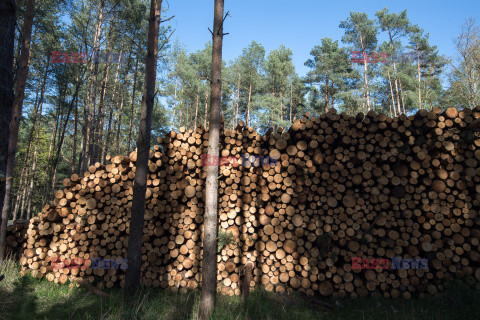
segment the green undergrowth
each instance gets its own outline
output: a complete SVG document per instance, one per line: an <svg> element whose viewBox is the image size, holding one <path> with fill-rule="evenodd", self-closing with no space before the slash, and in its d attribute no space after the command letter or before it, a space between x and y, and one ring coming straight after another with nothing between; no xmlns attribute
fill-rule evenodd
<svg viewBox="0 0 480 320"><path fill-rule="evenodd" d="M0 268L0 274L5 274L5 279L0 282L0 319L10 319L29 320L50 319L54 320L77 319L87 320L94 319L115 320L119 319L194 320L198 310L199 292L175 293L166 290L143 288L137 298L124 305L122 301L121 289L115 288L104 291L110 295L108 298L98 296L84 289L69 285L55 284L44 279L37 279L30 276L21 277L19 273L19 265L8 259ZM366 319L399 320L430 319L434 320L445 319L480 319L480 291L458 283L450 285L445 292L438 296L422 299L390 299L371 297L353 299L317 298L315 302L298 295L278 295L258 289L251 293L246 305L242 305L239 297L218 296L216 309L213 319L220 320L255 320L262 319L275 320L292 319L296 320L309 319L315 320L328 319L337 320L350 319L361 320ZM319 300L336 307L332 310L320 305Z"/></svg>

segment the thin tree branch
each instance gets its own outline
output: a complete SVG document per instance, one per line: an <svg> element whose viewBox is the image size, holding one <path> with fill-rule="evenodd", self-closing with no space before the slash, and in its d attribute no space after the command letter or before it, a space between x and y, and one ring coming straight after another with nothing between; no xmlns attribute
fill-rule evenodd
<svg viewBox="0 0 480 320"><path fill-rule="evenodd" d="M168 21L175 17L175 15L174 15L169 18L161 21L160 23L163 23Z"/></svg>

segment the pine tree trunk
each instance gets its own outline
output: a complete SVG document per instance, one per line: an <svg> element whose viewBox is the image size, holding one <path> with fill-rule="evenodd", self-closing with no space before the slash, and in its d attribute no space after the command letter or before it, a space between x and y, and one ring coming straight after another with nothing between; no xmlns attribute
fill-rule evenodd
<svg viewBox="0 0 480 320"><path fill-rule="evenodd" d="M13 182L13 176L15 156L18 138L19 127L22 111L23 103L29 68L30 44L33 23L35 4L35 0L27 0L24 22L21 33L23 38L18 70L15 87L15 97L13 103L12 117L9 124L7 163L5 173L6 184L5 185L5 194L1 217L0 236L0 261L3 261L5 256L5 241L11 197L11 190ZM7 15L0 18L7 20L6 31L10 31L10 25L13 21L8 15L13 9L11 5L5 8ZM10 63L10 49L7 49L5 61ZM11 87L5 87L5 90L9 90ZM4 35L8 36L8 32ZM11 70L8 66L7 70ZM5 39L2 44L6 42Z"/></svg>
<svg viewBox="0 0 480 320"><path fill-rule="evenodd" d="M122 93L121 103L120 104L119 115L117 124L116 137L116 148L115 152L118 156L120 153L120 135L121 127L123 112L124 101L125 95Z"/></svg>
<svg viewBox="0 0 480 320"><path fill-rule="evenodd" d="M26 216L28 220L31 216L31 211L32 195L34 184L36 167L37 159L37 152L39 136L41 125L41 116L42 110L40 107L40 116L38 120L38 124L36 130L35 142L34 146L33 161L30 174L30 184L27 193L27 203Z"/></svg>
<svg viewBox="0 0 480 320"><path fill-rule="evenodd" d="M111 106L110 109L107 127L106 134L104 138L103 139L103 145L101 157L101 162L103 163L105 162L106 154L107 156L109 150L108 146L110 145L111 133L111 129L113 114L113 109Z"/></svg>
<svg viewBox="0 0 480 320"><path fill-rule="evenodd" d="M75 170L76 158L77 148L78 128L78 96L75 102L74 125L73 143L72 152L71 175L74 174Z"/></svg>
<svg viewBox="0 0 480 320"><path fill-rule="evenodd" d="M105 158L108 153L108 147L110 144L111 130L113 114L113 108L111 104L109 107L110 110L107 127L107 130L106 137L102 139L102 133L100 136L101 141L103 141L103 146L101 151L100 162L105 162ZM118 63L115 75L114 82L114 86L112 95L111 99L113 105L114 101L115 103L115 99L117 91L118 78L120 66L120 61L118 61ZM122 51L120 51L120 58L122 54ZM103 101L105 101L105 97L103 97Z"/></svg>
<svg viewBox="0 0 480 320"><path fill-rule="evenodd" d="M196 101L195 114L194 127L193 129L195 130L197 126L197 120L199 104L199 94L197 93L196 97Z"/></svg>
<svg viewBox="0 0 480 320"><path fill-rule="evenodd" d="M252 85L250 82L249 89L247 104L246 121L246 126L249 127L250 125L249 116L250 118L250 105L251 99Z"/></svg>
<svg viewBox="0 0 480 320"><path fill-rule="evenodd" d="M369 88L368 84L368 80L367 73L368 75L367 61L365 49L364 47L362 38L360 38L362 50L362 54L364 66L364 84L366 100L367 111L370 111Z"/></svg>
<svg viewBox="0 0 480 320"><path fill-rule="evenodd" d="M172 119L172 128L174 128L175 120L176 111L177 107L177 78L175 78L175 82L174 95L174 107Z"/></svg>
<svg viewBox="0 0 480 320"><path fill-rule="evenodd" d="M292 116L293 100L293 82L290 87L291 91L290 103L289 118L291 124L292 122Z"/></svg>
<svg viewBox="0 0 480 320"><path fill-rule="evenodd" d="M60 123L59 118L59 108L57 108L57 113L55 117L54 129L51 136L50 141L48 154L47 159L47 164L46 169L47 175L45 178L43 191L42 198L42 203L45 203L48 197L49 191L48 187L49 183L50 173L51 160L53 149L56 139L58 128L58 124Z"/></svg>
<svg viewBox="0 0 480 320"><path fill-rule="evenodd" d="M100 8L99 15L95 31L93 49L93 56L90 62L90 73L91 75L93 70L93 75L89 77L90 82L88 86L87 104L88 108L87 119L85 122L86 130L86 152L85 152L81 171L84 171L87 164L92 164L95 154L95 138L96 116L96 101L97 87L98 65L98 61L95 61L99 53L99 46L103 21L104 0L100 0Z"/></svg>
<svg viewBox="0 0 480 320"><path fill-rule="evenodd" d="M88 114L86 105L84 105L84 110L83 108L84 113L83 115L84 123L82 127L82 146L81 151L79 157L77 171L78 174L81 175L81 173L85 172L86 162L86 157L88 141L88 132L87 128L88 118Z"/></svg>
<svg viewBox="0 0 480 320"><path fill-rule="evenodd" d="M216 297L217 271L217 231L218 209L218 166L206 166L206 179L204 229L202 271L202 285L199 312L199 320L207 320L213 313ZM220 115L221 97L221 75L222 53L224 0L215 0L213 36L211 82L210 121L208 148L208 154L210 158L216 159L219 155L220 133L221 119Z"/></svg>
<svg viewBox="0 0 480 320"><path fill-rule="evenodd" d="M92 162L103 162L103 159L101 159L102 153L102 149L103 131L104 121L106 88L108 80L108 64L106 64L104 71L104 76L102 80L102 85L100 94L100 98L97 117L98 121L94 127L95 128L94 135L94 153L92 158Z"/></svg>
<svg viewBox="0 0 480 320"><path fill-rule="evenodd" d="M395 103L395 99L393 91L392 83L390 75L389 70L387 70L389 85L390 86L391 98L393 100L391 100L393 108L394 116L396 117L397 115Z"/></svg>
<svg viewBox="0 0 480 320"><path fill-rule="evenodd" d="M418 45L417 47L417 65L418 83L418 91L419 105L419 109L422 109L422 105L421 88L421 73L419 57L420 55L418 48Z"/></svg>
<svg viewBox="0 0 480 320"><path fill-rule="evenodd" d="M402 105L400 103L400 93L398 85L398 81L396 73L396 67L394 62L394 80L396 91L396 96L398 109L398 113L399 115L402 114Z"/></svg>
<svg viewBox="0 0 480 320"><path fill-rule="evenodd" d="M208 88L205 93L205 109L204 124L204 128L207 129L207 123L208 107Z"/></svg>
<svg viewBox="0 0 480 320"><path fill-rule="evenodd" d="M237 93L235 99L235 115L234 119L235 119L234 123L234 127L236 126L238 122L239 106L239 102L240 84L240 75L239 73L239 78L237 86ZM205 111L205 119L207 118L207 114ZM206 100L207 102L207 98L206 96Z"/></svg>
<svg viewBox="0 0 480 320"><path fill-rule="evenodd" d="M139 59L137 54L134 76L134 80L132 93L131 104L130 117L129 121L128 138L127 150L129 150L131 146L132 129L134 112L134 107L136 90L136 86L138 70L138 61Z"/></svg>
<svg viewBox="0 0 480 320"><path fill-rule="evenodd" d="M128 267L126 274L124 292L125 300L131 297L137 292L140 282L140 272L142 260L142 242L144 222L146 186L147 179L151 132L151 125L155 95L156 71L158 51L158 40L161 8L162 0L151 0L149 24L148 37L148 45L146 61L145 78L145 88L142 103L142 107L137 142L137 154L135 178L133 188L133 194L127 256L128 262Z"/></svg>
<svg viewBox="0 0 480 320"><path fill-rule="evenodd" d="M403 110L403 114L406 114L405 107L404 99L403 90L400 80L398 80L400 88L401 96L400 94Z"/></svg>
<svg viewBox="0 0 480 320"><path fill-rule="evenodd" d="M329 100L330 102L329 95L328 87L329 85L329 79L327 75L326 80L326 84L325 101L325 113L327 113L329 108Z"/></svg>

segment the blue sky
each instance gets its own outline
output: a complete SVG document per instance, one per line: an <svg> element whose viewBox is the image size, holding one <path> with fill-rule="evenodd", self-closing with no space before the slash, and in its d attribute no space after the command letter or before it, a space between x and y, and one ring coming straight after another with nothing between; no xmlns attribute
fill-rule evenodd
<svg viewBox="0 0 480 320"><path fill-rule="evenodd" d="M224 32L230 33L224 38L223 59L229 61L237 57L253 39L265 47L267 53L283 44L292 49L294 62L297 73L302 77L309 70L303 64L309 57L310 50L325 36L340 41L344 31L338 27L340 22L348 17L350 11L365 12L373 19L376 11L388 6L390 12L398 12L406 9L411 22L417 24L430 34L430 43L438 46L440 54L451 56L455 54L452 39L459 34L461 26L468 17L474 17L480 24L480 0L433 1L427 0L382 1L378 0L361 1L342 0L338 1L299 0L295 1L275 0L225 0L225 12L229 10L230 14L225 23ZM188 53L202 48L212 38L207 28L212 28L214 0L164 0L163 6L168 8L167 16L176 15L171 24L176 30L173 37L186 46Z"/></svg>

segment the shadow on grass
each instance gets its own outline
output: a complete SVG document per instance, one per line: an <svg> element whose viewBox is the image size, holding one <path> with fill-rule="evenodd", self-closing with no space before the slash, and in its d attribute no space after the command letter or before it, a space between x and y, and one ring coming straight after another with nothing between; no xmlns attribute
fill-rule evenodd
<svg viewBox="0 0 480 320"><path fill-rule="evenodd" d="M97 319L114 320L118 319L173 320L195 320L198 309L198 292L176 293L160 289L143 288L132 301L124 304L122 300L122 290L118 288L109 289L110 298L100 297L80 288L71 288L67 285L54 284L48 281L25 276L16 279L8 284L0 282L0 319L26 320L35 319L55 320L78 319L86 320ZM361 319L424 320L452 319L467 320L480 319L480 291L457 282L449 284L446 291L438 296L420 299L388 299L380 297L364 297L356 299L326 299L330 304L339 306L337 310L329 310L313 305L298 294L276 294L259 289L252 292L246 304L242 306L240 297L233 297L218 295L217 306L212 320L256 320L260 319L283 320Z"/></svg>
<svg viewBox="0 0 480 320"><path fill-rule="evenodd" d="M107 297L101 297L81 288L71 288L67 285L54 284L45 280L36 279L27 275L16 280L7 288L0 285L0 319L17 320L29 320L48 319L54 320L77 319L107 319L111 320L118 319L147 319L184 320L191 319L197 302L195 293L177 294L164 290L159 290L143 288L131 302L125 304L122 300L122 291L119 287L105 291L111 295Z"/></svg>

